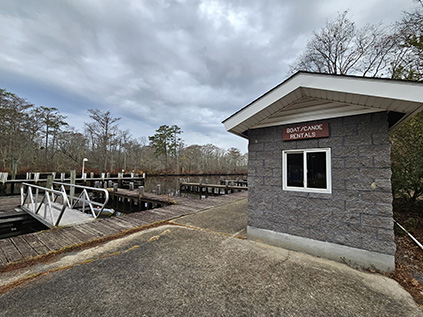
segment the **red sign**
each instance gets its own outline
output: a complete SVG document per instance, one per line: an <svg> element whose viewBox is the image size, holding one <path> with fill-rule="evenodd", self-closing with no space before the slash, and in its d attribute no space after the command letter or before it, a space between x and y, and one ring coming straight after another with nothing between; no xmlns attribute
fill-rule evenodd
<svg viewBox="0 0 423 317"><path fill-rule="evenodd" d="M297 126L285 127L283 130L283 140L285 141L294 140L309 139L329 137L329 125L327 121L322 123L317 123Z"/></svg>

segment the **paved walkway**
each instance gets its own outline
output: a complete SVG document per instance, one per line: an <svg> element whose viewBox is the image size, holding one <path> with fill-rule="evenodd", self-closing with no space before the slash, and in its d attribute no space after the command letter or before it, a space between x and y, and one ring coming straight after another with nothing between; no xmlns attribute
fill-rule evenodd
<svg viewBox="0 0 423 317"><path fill-rule="evenodd" d="M88 223L76 225L70 227L56 228L50 230L28 234L0 240L0 270L11 263L24 262L33 258L42 256L56 252L70 251L74 248L89 242L98 241L103 241L126 233L138 231L153 224L187 215L243 198L247 196L246 192L233 193L235 194L211 197L203 200L178 197L170 197L170 200L176 202L176 204L164 207L130 214L120 217L116 217L101 219Z"/></svg>
<svg viewBox="0 0 423 317"><path fill-rule="evenodd" d="M246 221L246 199L236 199L230 195L233 200L206 210L173 219L164 225L124 236L82 251L63 254L53 262L41 263L25 268L7 272L0 275L0 285L10 285L9 289L4 288L0 297L0 316L183 316L373 316L423 316L409 294L393 280L380 275L361 272L339 263L242 239Z"/></svg>

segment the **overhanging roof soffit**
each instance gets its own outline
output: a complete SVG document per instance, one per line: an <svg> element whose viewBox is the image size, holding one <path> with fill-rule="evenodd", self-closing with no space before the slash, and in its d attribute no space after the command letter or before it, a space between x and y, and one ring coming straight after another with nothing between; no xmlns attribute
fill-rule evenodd
<svg viewBox="0 0 423 317"><path fill-rule="evenodd" d="M267 126L324 119L329 118L383 111L392 111L404 113L403 121L410 114L421 111L423 107L423 87L422 83L358 77L307 73L301 72L294 75L284 82L257 99L230 117L223 121L227 130L235 134L245 137L245 132L249 129Z"/></svg>

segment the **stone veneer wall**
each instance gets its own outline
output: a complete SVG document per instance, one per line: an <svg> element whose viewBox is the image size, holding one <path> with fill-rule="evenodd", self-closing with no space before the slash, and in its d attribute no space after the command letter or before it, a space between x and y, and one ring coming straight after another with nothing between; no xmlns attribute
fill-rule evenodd
<svg viewBox="0 0 423 317"><path fill-rule="evenodd" d="M329 122L330 138L292 141L282 141L282 126L249 130L249 162L248 175L249 187L248 226L303 237L385 254L394 255L396 249L393 230L390 155L390 146L388 133L387 112L361 115L325 120ZM287 191L282 190L282 150L292 149L325 148L332 148L332 194L306 193Z"/></svg>

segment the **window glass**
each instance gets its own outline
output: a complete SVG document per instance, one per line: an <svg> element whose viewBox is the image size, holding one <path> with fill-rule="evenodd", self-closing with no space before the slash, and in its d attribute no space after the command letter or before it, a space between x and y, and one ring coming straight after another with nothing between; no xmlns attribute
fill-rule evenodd
<svg viewBox="0 0 423 317"><path fill-rule="evenodd" d="M283 160L282 164L283 168L282 176L283 178L283 190L309 192L330 193L332 192L331 177L331 152L330 148L313 148L315 149L291 150L284 151L282 156Z"/></svg>
<svg viewBox="0 0 423 317"><path fill-rule="evenodd" d="M307 153L307 187L310 188L323 188L323 189L327 187L326 174L326 152L313 152L311 153Z"/></svg>
<svg viewBox="0 0 423 317"><path fill-rule="evenodd" d="M304 185L304 170L303 172L304 167L303 160L303 153L289 153L291 154L287 154L287 184L288 186L297 187L303 187Z"/></svg>

